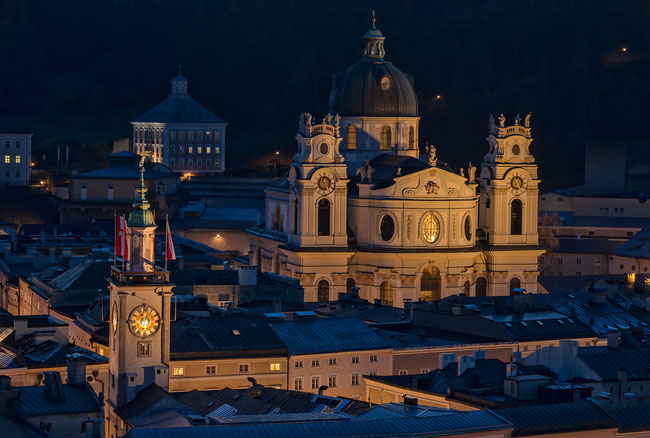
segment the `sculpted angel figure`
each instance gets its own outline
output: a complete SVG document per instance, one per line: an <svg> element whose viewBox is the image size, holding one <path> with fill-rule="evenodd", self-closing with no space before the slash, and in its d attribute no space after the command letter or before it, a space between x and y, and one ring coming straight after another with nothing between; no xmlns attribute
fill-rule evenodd
<svg viewBox="0 0 650 438"><path fill-rule="evenodd" d="M504 127L505 123L505 117L502 112L498 118L499 123L500 127Z"/></svg>
<svg viewBox="0 0 650 438"><path fill-rule="evenodd" d="M433 145L428 145L425 147L425 151L429 154L428 163L432 166L436 166L437 164L437 148Z"/></svg>
<svg viewBox="0 0 650 438"><path fill-rule="evenodd" d="M515 118L515 125L518 126L520 125L521 119L520 115L518 113L517 116Z"/></svg>
<svg viewBox="0 0 650 438"><path fill-rule="evenodd" d="M470 160L468 167L468 178L470 182L474 181L475 180L476 172L476 167L472 165L472 163Z"/></svg>
<svg viewBox="0 0 650 438"><path fill-rule="evenodd" d="M305 113L304 117L305 119L305 125L307 126L311 126L312 122L312 115L309 113Z"/></svg>
<svg viewBox="0 0 650 438"><path fill-rule="evenodd" d="M530 123L532 112L530 112L526 115L525 120L525 126L526 128L530 128Z"/></svg>

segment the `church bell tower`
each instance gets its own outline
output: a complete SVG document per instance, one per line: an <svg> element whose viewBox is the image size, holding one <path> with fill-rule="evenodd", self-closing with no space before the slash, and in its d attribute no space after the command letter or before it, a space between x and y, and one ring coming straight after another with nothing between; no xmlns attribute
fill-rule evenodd
<svg viewBox="0 0 650 438"><path fill-rule="evenodd" d="M169 376L168 372L170 345L170 305L173 285L169 281L169 272L155 266L154 249L154 233L156 225L146 197L147 190L144 183L144 168L142 163L140 167L141 179L137 197L127 222L127 248L128 255L122 266L113 266L108 280L110 293L109 364L108 398L109 436L122 436L127 432L114 413L115 409L135 399L141 390L154 383L167 391Z"/></svg>
<svg viewBox="0 0 650 438"><path fill-rule="evenodd" d="M539 180L535 160L529 149L532 142L529 113L522 124L518 114L512 126L506 126L503 114L499 115L497 123L491 115L487 140L491 149L484 157L480 177L480 228L485 232L487 243L492 246L538 246L538 231L537 227Z"/></svg>

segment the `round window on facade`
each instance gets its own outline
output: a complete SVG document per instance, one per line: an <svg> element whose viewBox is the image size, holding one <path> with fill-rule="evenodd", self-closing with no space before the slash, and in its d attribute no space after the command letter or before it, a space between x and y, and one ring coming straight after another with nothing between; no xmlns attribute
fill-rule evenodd
<svg viewBox="0 0 650 438"><path fill-rule="evenodd" d="M471 222L469 214L465 219L464 224L464 232L466 240L470 241L472 236L471 227Z"/></svg>
<svg viewBox="0 0 650 438"><path fill-rule="evenodd" d="M512 154L516 156L520 154L521 150L520 151L520 146L517 144L516 144L512 146Z"/></svg>
<svg viewBox="0 0 650 438"><path fill-rule="evenodd" d="M440 235L440 224L433 212L429 212L431 213L426 214L424 219L422 223L422 234L425 241L429 243L435 243L438 239Z"/></svg>
<svg viewBox="0 0 650 438"><path fill-rule="evenodd" d="M394 235L395 231L395 224L393 219L391 215L387 214L382 217L380 224L380 233L381 237L384 241L388 241L392 239Z"/></svg>
<svg viewBox="0 0 650 438"><path fill-rule="evenodd" d="M320 153L324 155L328 153L329 147L327 143L326 142L322 142L319 147Z"/></svg>

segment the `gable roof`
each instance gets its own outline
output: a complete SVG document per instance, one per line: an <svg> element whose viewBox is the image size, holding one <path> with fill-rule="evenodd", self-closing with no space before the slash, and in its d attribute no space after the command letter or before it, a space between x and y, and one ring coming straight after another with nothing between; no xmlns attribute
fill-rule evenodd
<svg viewBox="0 0 650 438"><path fill-rule="evenodd" d="M136 119L135 122L174 123L210 123L227 124L224 120L216 116L189 95L183 94L170 94L165 100Z"/></svg>
<svg viewBox="0 0 650 438"><path fill-rule="evenodd" d="M45 396L45 386L28 386L14 388L21 393L19 401L21 406L29 416L50 415L58 415L70 413L97 412L101 410L101 405L93 389L87 384L80 386L75 386L65 383L62 387L65 398L61 401L55 402L48 400Z"/></svg>

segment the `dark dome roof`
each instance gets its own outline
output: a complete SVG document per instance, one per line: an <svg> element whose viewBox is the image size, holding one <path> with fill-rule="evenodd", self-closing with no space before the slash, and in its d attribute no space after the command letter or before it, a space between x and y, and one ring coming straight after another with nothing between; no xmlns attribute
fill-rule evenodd
<svg viewBox="0 0 650 438"><path fill-rule="evenodd" d="M329 112L343 116L417 116L417 99L411 79L391 63L384 59L383 36L377 28L373 26L363 37L366 45L363 57L344 72L336 75L330 96L329 107Z"/></svg>

